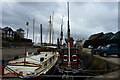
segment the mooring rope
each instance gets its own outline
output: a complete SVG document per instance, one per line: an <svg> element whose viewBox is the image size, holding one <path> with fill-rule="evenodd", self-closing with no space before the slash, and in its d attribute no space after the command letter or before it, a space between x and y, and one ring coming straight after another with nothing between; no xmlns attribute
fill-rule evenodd
<svg viewBox="0 0 120 80"><path fill-rule="evenodd" d="M1 64L4 68L5 66L5 70L6 69L10 72L14 74L15 74L19 75L17 76L21 78L26 78L22 75L21 75L13 70L7 66L3 64Z"/></svg>

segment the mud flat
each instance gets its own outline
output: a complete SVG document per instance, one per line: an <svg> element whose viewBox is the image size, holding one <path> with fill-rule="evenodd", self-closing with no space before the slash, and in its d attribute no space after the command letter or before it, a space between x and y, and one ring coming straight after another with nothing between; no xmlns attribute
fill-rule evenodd
<svg viewBox="0 0 120 80"><path fill-rule="evenodd" d="M95 78L90 78L88 79L95 80L97 79L100 80L98 79L103 80L110 79L110 80L114 78L115 80L116 78L119 79L120 69L120 65L116 63L119 63L117 62L111 62L110 60L102 59L105 57L102 58L98 56L97 57L95 56L90 55L92 54L87 53L91 51L88 49L85 50L85 49L81 52L80 53L80 58L81 58L86 69L87 71L88 69L88 72L99 75L97 76L93 77Z"/></svg>
<svg viewBox="0 0 120 80"><path fill-rule="evenodd" d="M3 48L2 51L2 60L6 61L4 62L6 63L11 60L13 60L15 56L21 57L25 56L25 48L24 47L21 47L17 48ZM31 52L36 51L36 48L26 48L27 53L28 52Z"/></svg>

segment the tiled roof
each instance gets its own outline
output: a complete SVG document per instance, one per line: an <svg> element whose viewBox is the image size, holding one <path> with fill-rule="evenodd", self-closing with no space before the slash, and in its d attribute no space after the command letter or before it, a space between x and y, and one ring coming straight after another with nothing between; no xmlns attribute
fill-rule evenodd
<svg viewBox="0 0 120 80"><path fill-rule="evenodd" d="M99 39L104 39L108 40L112 38L114 35L111 31L110 33L107 33L100 37Z"/></svg>
<svg viewBox="0 0 120 80"><path fill-rule="evenodd" d="M16 30L18 31L25 31L21 28L20 28L18 29Z"/></svg>
<svg viewBox="0 0 120 80"><path fill-rule="evenodd" d="M111 40L116 39L120 39L120 31L118 31L111 39Z"/></svg>
<svg viewBox="0 0 120 80"><path fill-rule="evenodd" d="M8 30L12 30L13 31L10 27L6 27L2 29L6 31Z"/></svg>
<svg viewBox="0 0 120 80"><path fill-rule="evenodd" d="M102 32L100 33L91 35L89 38L89 40L93 40L97 39L103 35L105 34Z"/></svg>

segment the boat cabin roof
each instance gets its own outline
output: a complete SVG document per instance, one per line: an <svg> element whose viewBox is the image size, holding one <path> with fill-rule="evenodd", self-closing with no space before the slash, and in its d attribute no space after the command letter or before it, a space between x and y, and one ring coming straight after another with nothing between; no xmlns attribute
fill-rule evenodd
<svg viewBox="0 0 120 80"><path fill-rule="evenodd" d="M52 52L40 52L40 54L38 55L29 56L26 58L26 62L30 62L34 63L39 64L46 61L54 55ZM24 63L24 58L19 58L21 59L17 59L9 62L10 64L11 62L11 64L15 62L19 62L23 61ZM44 58L43 61L40 61L41 58Z"/></svg>

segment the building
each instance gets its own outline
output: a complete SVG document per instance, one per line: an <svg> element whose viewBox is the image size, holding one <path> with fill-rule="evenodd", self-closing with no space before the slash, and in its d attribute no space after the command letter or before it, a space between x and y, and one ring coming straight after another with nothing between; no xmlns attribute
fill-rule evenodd
<svg viewBox="0 0 120 80"><path fill-rule="evenodd" d="M101 33L91 35L89 38L89 40L86 40L83 46L84 48L88 48L88 46L92 46L93 48L97 48L99 46L104 46L108 44L119 44L120 46L120 31L116 32L115 34L111 32L103 34L104 35L100 35L98 38L98 34L99 34Z"/></svg>
<svg viewBox="0 0 120 80"><path fill-rule="evenodd" d="M14 38L14 32L10 27L6 27L2 29L2 34L3 38L7 38L12 39Z"/></svg>
<svg viewBox="0 0 120 80"><path fill-rule="evenodd" d="M114 33L110 32L108 33L106 33L97 39L104 40L110 40L114 35Z"/></svg>
<svg viewBox="0 0 120 80"><path fill-rule="evenodd" d="M114 33L116 34L112 37L111 38L110 40L120 40L120 31L116 32L118 33Z"/></svg>
<svg viewBox="0 0 120 80"><path fill-rule="evenodd" d="M23 46L29 46L33 45L32 42L32 41L33 40L24 38L24 30L21 28L20 28L15 31L13 31L10 27L6 27L4 28L0 28L0 34L3 34L1 35L2 39L2 46L5 47L9 47L13 46L17 47L20 46L18 47Z"/></svg>
<svg viewBox="0 0 120 80"><path fill-rule="evenodd" d="M97 39L105 34L102 32L100 33L94 34L89 37L89 40L93 40Z"/></svg>
<svg viewBox="0 0 120 80"><path fill-rule="evenodd" d="M20 28L16 30L16 34L19 35L20 38L24 38L24 34L25 34L23 29L21 28Z"/></svg>

